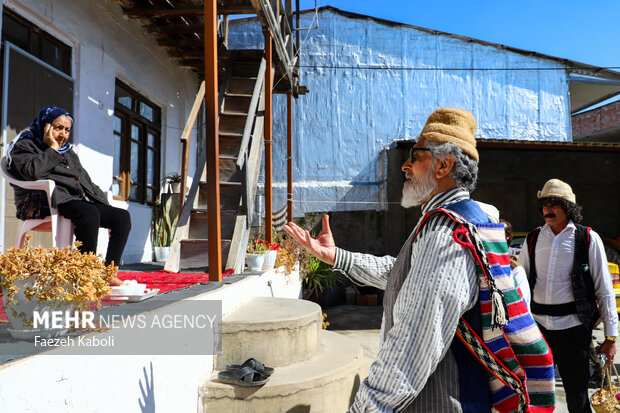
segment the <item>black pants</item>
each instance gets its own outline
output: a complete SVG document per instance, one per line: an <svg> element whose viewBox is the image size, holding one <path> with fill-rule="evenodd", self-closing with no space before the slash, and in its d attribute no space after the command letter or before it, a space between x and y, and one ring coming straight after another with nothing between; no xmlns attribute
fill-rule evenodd
<svg viewBox="0 0 620 413"><path fill-rule="evenodd" d="M548 330L539 325L540 329L550 347L553 354L554 361L558 368L563 384L565 391L569 413L591 413L588 392L588 384L590 375L589 368L589 353L592 331L581 325L571 328L563 330Z"/></svg>
<svg viewBox="0 0 620 413"><path fill-rule="evenodd" d="M130 214L125 210L100 203L91 203L86 201L76 200L72 200L58 205L58 211L61 216L71 220L75 227L75 235L77 240L82 242L82 246L79 248L81 252L91 252L96 253L97 245L98 231L100 227L107 228L111 230L105 261L106 265L110 265L113 261L115 265L120 265L120 260L127 241L131 226Z"/></svg>

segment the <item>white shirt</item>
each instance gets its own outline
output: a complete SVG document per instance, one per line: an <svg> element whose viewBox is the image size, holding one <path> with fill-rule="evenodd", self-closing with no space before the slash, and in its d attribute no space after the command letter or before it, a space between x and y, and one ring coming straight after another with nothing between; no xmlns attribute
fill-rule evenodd
<svg viewBox="0 0 620 413"><path fill-rule="evenodd" d="M527 275L523 267L519 265L513 269L511 271L517 285L521 292L523 298L529 310L530 308L531 295L529 283L527 279Z"/></svg>
<svg viewBox="0 0 620 413"><path fill-rule="evenodd" d="M574 301L572 283L570 275L574 261L575 226L570 220L568 224L557 236L547 224L542 227L536 243L535 255L537 278L532 294L532 300L540 304L560 304ZM613 288L603 244L601 238L595 231L591 229L590 234L589 257L589 265L594 285L595 295L598 301L601 314L604 323L606 336L618 336L618 319ZM551 330L558 330L571 328L581 324L576 314L561 316L534 315L534 319L545 328ZM530 266L527 242L526 240L518 259L529 275Z"/></svg>

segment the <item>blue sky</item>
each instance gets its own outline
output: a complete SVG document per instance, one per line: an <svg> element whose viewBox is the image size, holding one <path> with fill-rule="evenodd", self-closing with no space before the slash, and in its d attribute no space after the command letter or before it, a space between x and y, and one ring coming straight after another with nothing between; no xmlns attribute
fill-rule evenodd
<svg viewBox="0 0 620 413"><path fill-rule="evenodd" d="M586 1L568 0L428 0L316 0L318 7L328 5L344 10L483 40L604 67L611 67L620 72L620 30L617 25L620 14L620 0L590 0ZM300 0L300 9L314 8L315 0Z"/></svg>

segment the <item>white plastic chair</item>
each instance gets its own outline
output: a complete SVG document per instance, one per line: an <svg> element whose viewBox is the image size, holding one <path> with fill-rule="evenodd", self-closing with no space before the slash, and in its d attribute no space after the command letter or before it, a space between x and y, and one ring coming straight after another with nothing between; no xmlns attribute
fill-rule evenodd
<svg viewBox="0 0 620 413"><path fill-rule="evenodd" d="M11 184L25 189L34 190L42 190L46 192L48 202L51 215L43 219L19 220L18 230L16 236L15 247L22 247L24 242L24 237L28 231L52 232L54 246L61 248L72 244L74 228L70 220L59 215L57 209L52 207L51 197L55 187L55 183L51 180L23 181L17 179L10 175L7 169L6 158L2 157L0 160L0 171L4 179Z"/></svg>

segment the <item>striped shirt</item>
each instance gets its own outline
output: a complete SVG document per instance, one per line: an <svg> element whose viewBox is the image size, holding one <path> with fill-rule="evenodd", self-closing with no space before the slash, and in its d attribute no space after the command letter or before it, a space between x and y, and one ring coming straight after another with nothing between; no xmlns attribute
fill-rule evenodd
<svg viewBox="0 0 620 413"><path fill-rule="evenodd" d="M472 256L453 240L452 235L456 225L442 214L431 218L422 229L411 249L411 264L408 273L399 274L396 259L389 256L379 257L337 249L334 268L343 272L358 282L382 289L388 287L388 277L401 277L403 281L392 308L384 308L380 349L376 360L371 366L369 375L361 384L350 412L437 411L461 411L457 401L452 397L439 397L438 393L443 392L450 387L453 395L457 377L453 377L453 383L444 383L431 377L436 370L442 372L439 376L457 376L453 363L441 363L449 349L460 317L477 303L478 293L477 277ZM422 208L423 215L430 210L469 198L469 193L460 187L433 196ZM406 251L420 225L419 221L404 247ZM414 402L424 389L424 396ZM452 400L449 407L444 400ZM386 290L386 296L395 292Z"/></svg>

